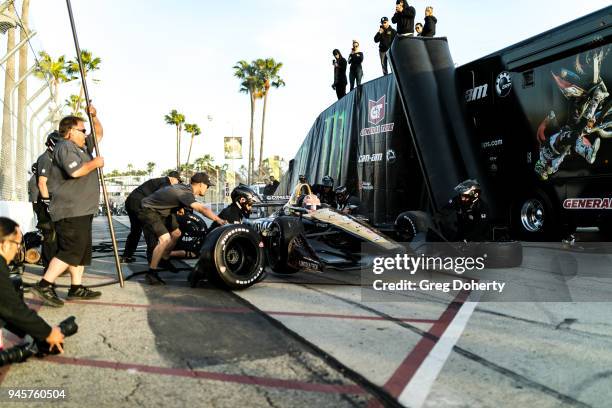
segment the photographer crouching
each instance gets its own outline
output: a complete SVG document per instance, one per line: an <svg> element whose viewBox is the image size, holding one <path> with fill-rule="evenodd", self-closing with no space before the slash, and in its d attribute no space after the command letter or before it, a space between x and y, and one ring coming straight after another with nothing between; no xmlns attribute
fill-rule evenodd
<svg viewBox="0 0 612 408"><path fill-rule="evenodd" d="M21 338L29 334L38 344L45 343L49 351L63 352L62 344L65 336L59 326L52 327L48 324L33 310L29 309L9 278L9 265L21 249L23 236L17 223L10 219L0 216L0 328L4 328ZM15 361L9 357L13 356L9 350L0 352L0 366Z"/></svg>

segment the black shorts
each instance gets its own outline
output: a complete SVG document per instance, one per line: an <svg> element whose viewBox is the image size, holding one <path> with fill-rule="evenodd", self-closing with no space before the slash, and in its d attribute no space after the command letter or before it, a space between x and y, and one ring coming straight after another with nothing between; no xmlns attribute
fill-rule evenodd
<svg viewBox="0 0 612 408"><path fill-rule="evenodd" d="M93 215L85 215L85 216L66 218L58 221L54 223L57 239L58 247L58 251L55 257L72 266L91 265L92 243L92 225Z"/></svg>
<svg viewBox="0 0 612 408"><path fill-rule="evenodd" d="M179 226L175 214L165 216L154 210L147 208L142 208L138 215L139 219L143 225L143 230L148 233L158 238L163 235L171 232L179 228Z"/></svg>

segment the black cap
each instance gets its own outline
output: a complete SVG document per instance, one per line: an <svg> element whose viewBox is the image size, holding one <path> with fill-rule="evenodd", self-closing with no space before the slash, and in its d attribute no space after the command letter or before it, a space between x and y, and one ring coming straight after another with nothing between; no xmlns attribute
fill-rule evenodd
<svg viewBox="0 0 612 408"><path fill-rule="evenodd" d="M182 180L180 172L176 171L170 171L167 176L169 177L176 178L180 184L181 182L182 184Z"/></svg>
<svg viewBox="0 0 612 408"><path fill-rule="evenodd" d="M381 23L381 24L385 22L388 22L389 21L388 17L382 17L380 21Z"/></svg>
<svg viewBox="0 0 612 408"><path fill-rule="evenodd" d="M210 180L209 176L206 173L200 172L194 174L191 178L191 182L192 184L197 183L203 183L210 187L210 186L214 186L214 185Z"/></svg>

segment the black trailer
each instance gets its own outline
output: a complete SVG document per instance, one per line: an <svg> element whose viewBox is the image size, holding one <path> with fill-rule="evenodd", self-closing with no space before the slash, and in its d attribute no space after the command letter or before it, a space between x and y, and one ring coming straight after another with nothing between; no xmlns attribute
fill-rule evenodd
<svg viewBox="0 0 612 408"><path fill-rule="evenodd" d="M472 133L480 147L481 159L491 183L492 192L498 199L501 221L510 224L517 235L529 239L556 238L574 230L578 226L596 226L609 233L612 226L612 117L610 110L612 103L607 86L612 85L612 7L611 6L457 68L457 76L468 117L474 129Z"/></svg>
<svg viewBox="0 0 612 408"><path fill-rule="evenodd" d="M528 239L556 239L580 226L596 226L609 231L612 224L612 128L611 101L606 86L612 79L610 47L612 6L455 69L445 38L397 38L389 52L395 73L362 85L324 111L316 120L275 194L288 195L302 173L312 185L328 174L361 198L371 223L379 227L392 226L397 215L407 210L437 211L452 197L454 185L468 178L476 178L483 186L483 193L492 211L493 224L513 230L515 236Z"/></svg>

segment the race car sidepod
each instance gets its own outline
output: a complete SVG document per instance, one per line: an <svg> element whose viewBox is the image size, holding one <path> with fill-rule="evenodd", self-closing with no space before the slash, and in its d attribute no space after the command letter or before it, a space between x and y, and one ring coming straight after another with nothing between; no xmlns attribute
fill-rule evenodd
<svg viewBox="0 0 612 408"><path fill-rule="evenodd" d="M248 288L258 281L264 272L264 257L263 246L260 236L250 226L243 224L231 224L215 228L205 237L199 260L189 279L191 286L195 287L200 280L206 277L212 282L229 289L235 290Z"/></svg>

